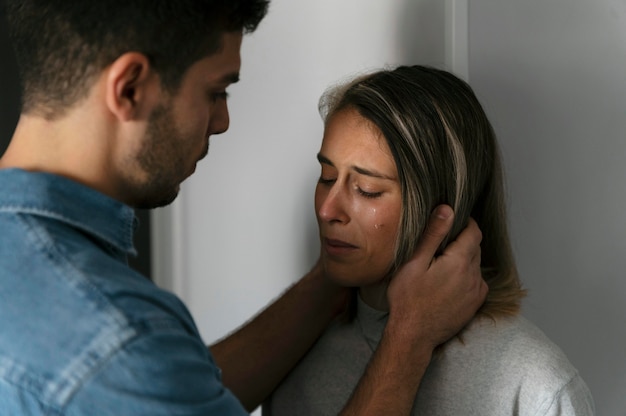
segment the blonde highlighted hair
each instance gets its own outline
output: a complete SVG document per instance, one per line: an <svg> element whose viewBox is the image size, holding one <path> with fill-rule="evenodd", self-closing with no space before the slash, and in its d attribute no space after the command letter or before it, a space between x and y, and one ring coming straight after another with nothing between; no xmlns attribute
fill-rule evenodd
<svg viewBox="0 0 626 416"><path fill-rule="evenodd" d="M413 255L432 211L438 204L449 204L455 211L455 221L449 236L441 245L440 252L465 228L470 217L475 219L483 233L481 266L484 278L489 286L489 295L479 314L492 317L517 314L525 292L519 280L508 235L505 203L503 174L497 142L493 129L482 107L469 85L449 72L425 66L403 66L388 70L382 70L358 77L350 82L327 90L320 100L320 112L325 121L343 109L354 109L377 128L385 139L395 160L402 192L403 204L394 260L389 273L394 272Z"/></svg>

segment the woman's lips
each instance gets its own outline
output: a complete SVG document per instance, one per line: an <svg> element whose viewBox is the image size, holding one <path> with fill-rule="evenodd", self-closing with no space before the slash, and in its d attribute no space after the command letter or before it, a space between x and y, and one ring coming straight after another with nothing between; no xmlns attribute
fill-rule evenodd
<svg viewBox="0 0 626 416"><path fill-rule="evenodd" d="M329 255L333 256L337 256L346 255L351 253L355 251L358 247L356 246L341 240L327 238L323 238L323 248Z"/></svg>

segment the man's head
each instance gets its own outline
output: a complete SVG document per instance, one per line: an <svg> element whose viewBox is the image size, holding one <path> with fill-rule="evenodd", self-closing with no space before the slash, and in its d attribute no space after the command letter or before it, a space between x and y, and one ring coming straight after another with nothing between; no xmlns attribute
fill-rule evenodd
<svg viewBox="0 0 626 416"><path fill-rule="evenodd" d="M167 204L175 198L182 182L195 170L196 163L207 154L209 136L227 131L229 120L225 89L239 78L241 35L255 29L267 11L268 0L6 0L9 28L18 60L23 86L22 114L9 148L0 161L0 166L50 172L73 179L134 207L149 208Z"/></svg>
<svg viewBox="0 0 626 416"><path fill-rule="evenodd" d="M145 55L154 71L159 74L162 86L171 92L177 89L184 73L194 62L218 50L223 32L239 31L252 32L267 12L268 0L109 0L105 1L83 0L6 0L9 27L18 62L23 90L23 113L36 115L51 119L57 118L87 95L91 84L101 71L126 52L135 52Z"/></svg>
<svg viewBox="0 0 626 416"><path fill-rule="evenodd" d="M126 54L107 72L111 81L106 82L108 108L122 123L127 139L119 140L122 151L117 153L122 157L113 158L117 166L111 171L121 174L117 194L119 199L135 207L150 208L166 205L173 201L178 193L180 183L194 172L197 163L207 154L210 136L226 132L230 121L226 97L226 87L238 80L240 65L240 48L242 37L241 32L229 32L223 35L220 49L210 56L198 60L186 71L175 94L157 92L161 89L150 88L149 74L144 83L140 79L135 83L133 73L144 74L140 61L133 62L133 54ZM137 138L133 126L138 122L145 127ZM134 88L134 96L126 97L118 92ZM156 92L157 99L150 98ZM126 143L136 143L127 147Z"/></svg>

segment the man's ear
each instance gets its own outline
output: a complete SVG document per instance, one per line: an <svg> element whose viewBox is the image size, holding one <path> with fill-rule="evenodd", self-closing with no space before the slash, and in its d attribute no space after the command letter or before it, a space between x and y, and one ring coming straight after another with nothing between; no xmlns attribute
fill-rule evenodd
<svg viewBox="0 0 626 416"><path fill-rule="evenodd" d="M160 83L159 78L152 68L147 57L143 54L135 52L129 52L119 56L111 65L106 76L106 104L110 112L122 121L127 121L141 117L149 112L158 96L158 90L160 90Z"/></svg>

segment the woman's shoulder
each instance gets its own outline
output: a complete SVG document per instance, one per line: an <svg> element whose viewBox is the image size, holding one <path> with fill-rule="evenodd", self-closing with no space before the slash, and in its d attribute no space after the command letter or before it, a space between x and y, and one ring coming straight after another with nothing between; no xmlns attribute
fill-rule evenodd
<svg viewBox="0 0 626 416"><path fill-rule="evenodd" d="M499 357L506 357L514 362L519 359L528 364L528 359L532 357L540 361L547 360L568 360L561 348L557 345L537 326L522 315L514 316L493 318L483 317L474 320L463 333L460 342L454 343L457 349L461 348L476 353L481 351L486 352L498 352Z"/></svg>
<svg viewBox="0 0 626 416"><path fill-rule="evenodd" d="M593 415L593 401L587 386L562 349L549 339L544 332L524 317L477 318L466 329L460 339L456 338L448 342L431 363L418 394L417 409L426 414L445 414L449 415L466 414L494 415L499 414L540 415ZM473 408L473 412L467 413L467 408ZM445 410L441 404L443 400L446 404Z"/></svg>
<svg viewBox="0 0 626 416"><path fill-rule="evenodd" d="M537 326L522 316L493 318L476 318L464 332L460 340L456 339L450 342L444 350L443 355L452 363L462 360L466 362L470 362L486 371L497 373L506 367L506 373L512 375L516 374L530 380L542 381L548 384L562 385L567 383L578 376L578 372L561 348L556 344Z"/></svg>
<svg viewBox="0 0 626 416"><path fill-rule="evenodd" d="M462 333L461 344L468 345L466 341L496 343L500 344L514 342L512 341L522 342L522 347L530 342L548 346L556 346L546 335L541 329L522 315L504 316L493 318L484 316L475 318L465 329Z"/></svg>

